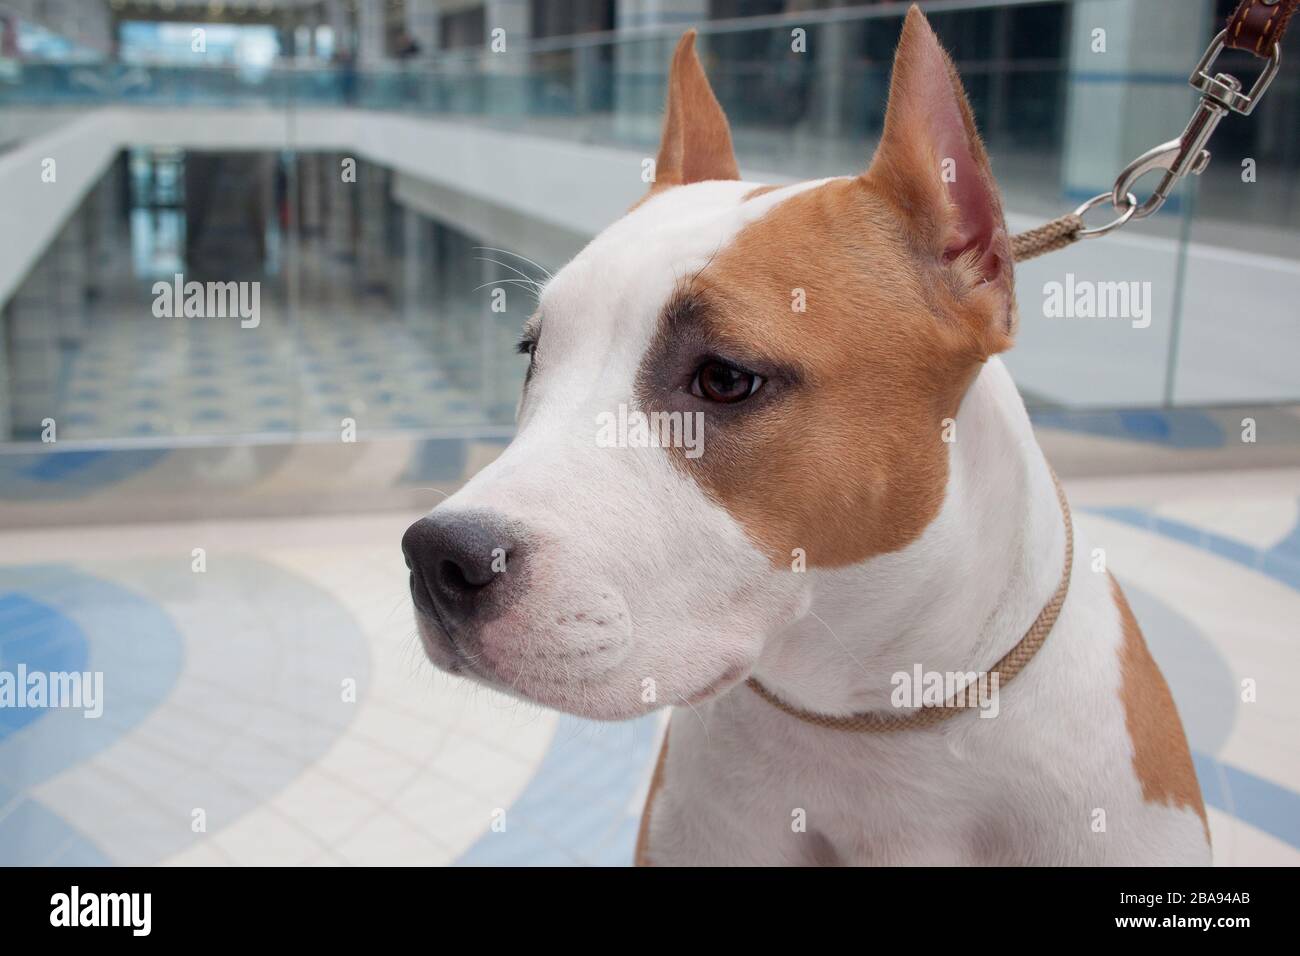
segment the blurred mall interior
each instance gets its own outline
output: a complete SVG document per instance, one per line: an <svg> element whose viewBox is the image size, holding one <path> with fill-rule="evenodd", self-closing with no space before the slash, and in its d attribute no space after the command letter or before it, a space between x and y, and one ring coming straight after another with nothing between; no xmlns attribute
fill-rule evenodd
<svg viewBox="0 0 1300 956"><path fill-rule="evenodd" d="M415 640L399 543L401 531L508 443L526 361L514 349L534 288L644 193L643 162L655 154L670 50L688 25L731 123L744 178L771 184L863 170L879 133L904 3L823 0L0 0L0 668L99 669L120 703L99 721L0 709L0 863L628 863L660 721L604 726L527 707L431 672ZM1300 764L1295 733L1300 644L1300 47L1294 48L1255 114L1224 119L1204 175L1186 180L1157 216L1018 268L1019 343L1006 358L1079 516L1105 546L1181 706L1221 863L1300 862ZM1186 78L1234 0L934 0L920 4L959 65L1015 230L1037 225L1106 190L1129 159L1182 131L1197 102ZM1050 318L1042 305L1050 282L1131 281L1147 291L1139 318ZM225 288L252 311L202 317L172 314L176 278ZM1228 57L1220 64L1251 84L1258 61ZM338 702L339 680L354 680L357 699ZM1256 679L1259 699L1243 703L1237 686ZM192 828L193 808L206 808L206 830ZM499 807L518 825L491 829Z"/></svg>

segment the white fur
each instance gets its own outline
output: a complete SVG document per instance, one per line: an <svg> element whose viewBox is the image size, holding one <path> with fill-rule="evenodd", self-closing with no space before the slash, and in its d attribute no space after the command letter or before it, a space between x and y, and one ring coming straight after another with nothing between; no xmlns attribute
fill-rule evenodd
<svg viewBox="0 0 1300 956"><path fill-rule="evenodd" d="M665 450L597 448L595 417L633 399L634 380L663 306L679 280L697 270L749 222L812 182L741 201L755 184L710 182L666 190L606 230L548 284L541 298L542 332L534 378L521 405L519 435L506 452L437 510L488 508L523 523L533 538L527 595L482 630L482 679L539 703L598 718L623 718L674 705L665 780L650 822L650 859L656 863L1185 863L1209 861L1200 820L1193 812L1143 802L1119 695L1120 622L1106 575L1091 572L1080 534L1069 599L1044 648L1002 695L995 720L964 713L928 731L866 735L817 729L779 712L740 683L751 671L789 702L829 714L889 708L890 676L919 662L929 671L985 670L1020 638L1055 588L1063 565L1064 530L1053 486L1016 389L999 360L988 362L960 406L946 498L940 515L910 547L849 568L800 574L772 566L732 518L671 463ZM1097 808L1106 811L1106 832L1092 831ZM807 833L791 827L798 810L806 813Z"/></svg>

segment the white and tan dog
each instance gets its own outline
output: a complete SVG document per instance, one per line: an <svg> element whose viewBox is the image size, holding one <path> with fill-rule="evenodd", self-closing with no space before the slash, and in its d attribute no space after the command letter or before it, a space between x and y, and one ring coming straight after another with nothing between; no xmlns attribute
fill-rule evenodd
<svg viewBox="0 0 1300 956"><path fill-rule="evenodd" d="M996 354L1012 345L1015 323L1011 254L998 194L957 75L920 12L908 13L897 54L883 138L865 174L779 188L739 181L728 126L686 35L673 58L664 134L651 193L546 284L523 344L531 359L514 441L500 458L408 531L404 541L421 639L435 664L535 702L586 717L620 720L675 706L644 819L638 861L659 864L1187 864L1210 861L1205 814L1182 729L1169 693L1116 583L1076 559L1063 609L1042 647L998 698L996 720L966 710L932 727L865 734L817 726L786 711L836 716L893 710L898 674L984 672L1020 641L1062 582L1067 534L1054 484L1015 387ZM645 441L599 442L597 433L619 411L704 416L702 454ZM752 675L783 710L745 683Z"/></svg>

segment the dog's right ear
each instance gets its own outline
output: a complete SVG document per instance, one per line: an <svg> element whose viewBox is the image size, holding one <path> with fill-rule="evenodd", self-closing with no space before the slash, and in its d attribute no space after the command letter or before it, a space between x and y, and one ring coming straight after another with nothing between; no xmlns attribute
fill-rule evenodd
<svg viewBox="0 0 1300 956"><path fill-rule="evenodd" d="M694 48L696 31L692 29L683 35L676 48L670 68L665 120L652 190L708 180L738 180L739 175L727 119L711 88Z"/></svg>
<svg viewBox="0 0 1300 956"><path fill-rule="evenodd" d="M953 309L971 317L983 353L991 354L1009 347L1015 330L1015 313L1011 248L997 187L957 72L922 13L914 4L907 13L896 55L882 139L866 176L897 209L922 262L956 295Z"/></svg>

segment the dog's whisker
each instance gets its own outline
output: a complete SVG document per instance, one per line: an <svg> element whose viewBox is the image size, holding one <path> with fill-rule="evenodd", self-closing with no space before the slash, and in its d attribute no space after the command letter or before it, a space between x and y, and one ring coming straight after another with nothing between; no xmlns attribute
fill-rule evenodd
<svg viewBox="0 0 1300 956"><path fill-rule="evenodd" d="M515 257L527 263L535 268L545 276L548 280L554 277L552 273L543 266L531 259L516 252L510 250L494 247L475 247L475 251L481 251L496 252Z"/></svg>
<svg viewBox="0 0 1300 956"><path fill-rule="evenodd" d="M514 276L504 276L491 279L478 286L476 290L488 287L494 287L506 285L520 285L528 289L535 301L540 302L540 295L543 287L533 279L525 275L518 275ZM494 260L479 260L483 261L496 261Z"/></svg>
<svg viewBox="0 0 1300 956"><path fill-rule="evenodd" d="M494 286L514 284L524 286L536 293L539 288L536 284L528 280L510 277L488 281L475 287L474 291L479 291L485 288Z"/></svg>
<svg viewBox="0 0 1300 956"><path fill-rule="evenodd" d="M807 613L820 622L836 641L845 653L859 668L868 677L872 676L870 670L859 660L855 657L844 642L824 620L814 611L810 609Z"/></svg>
<svg viewBox="0 0 1300 956"><path fill-rule="evenodd" d="M531 631L530 632L521 658L525 666L528 660L528 654L531 650L532 642L535 637L535 632ZM521 665L510 685L512 691L516 689L518 682L522 676L524 671L524 666Z"/></svg>
<svg viewBox="0 0 1300 956"><path fill-rule="evenodd" d="M527 281L532 283L540 289L542 283L540 283L523 271L509 264L490 257L475 257L476 261L487 262L508 269L519 277Z"/></svg>
<svg viewBox="0 0 1300 956"><path fill-rule="evenodd" d="M440 495L445 499L450 498L450 493L441 490L437 488L429 487L417 487L412 490L421 491L429 491Z"/></svg>
<svg viewBox="0 0 1300 956"><path fill-rule="evenodd" d="M706 741L710 739L709 729L708 725L693 704L679 693L674 694L689 707L698 719L704 732Z"/></svg>
<svg viewBox="0 0 1300 956"><path fill-rule="evenodd" d="M385 620L386 625L410 598L406 595L403 595L397 598L389 612L387 614Z"/></svg>
<svg viewBox="0 0 1300 956"><path fill-rule="evenodd" d="M492 279L487 284L494 285L503 284L508 282L521 284L525 284L536 291L540 291L542 287L535 279L524 274L518 272L518 270L512 270L517 274L513 276L504 276ZM491 262L497 265L509 268L506 264L497 262L496 260L484 259L480 259L477 261Z"/></svg>
<svg viewBox="0 0 1300 956"><path fill-rule="evenodd" d="M705 271L709 268L722 250L722 244L720 243L710 255L702 267L694 273L689 281L693 282L702 276Z"/></svg>

